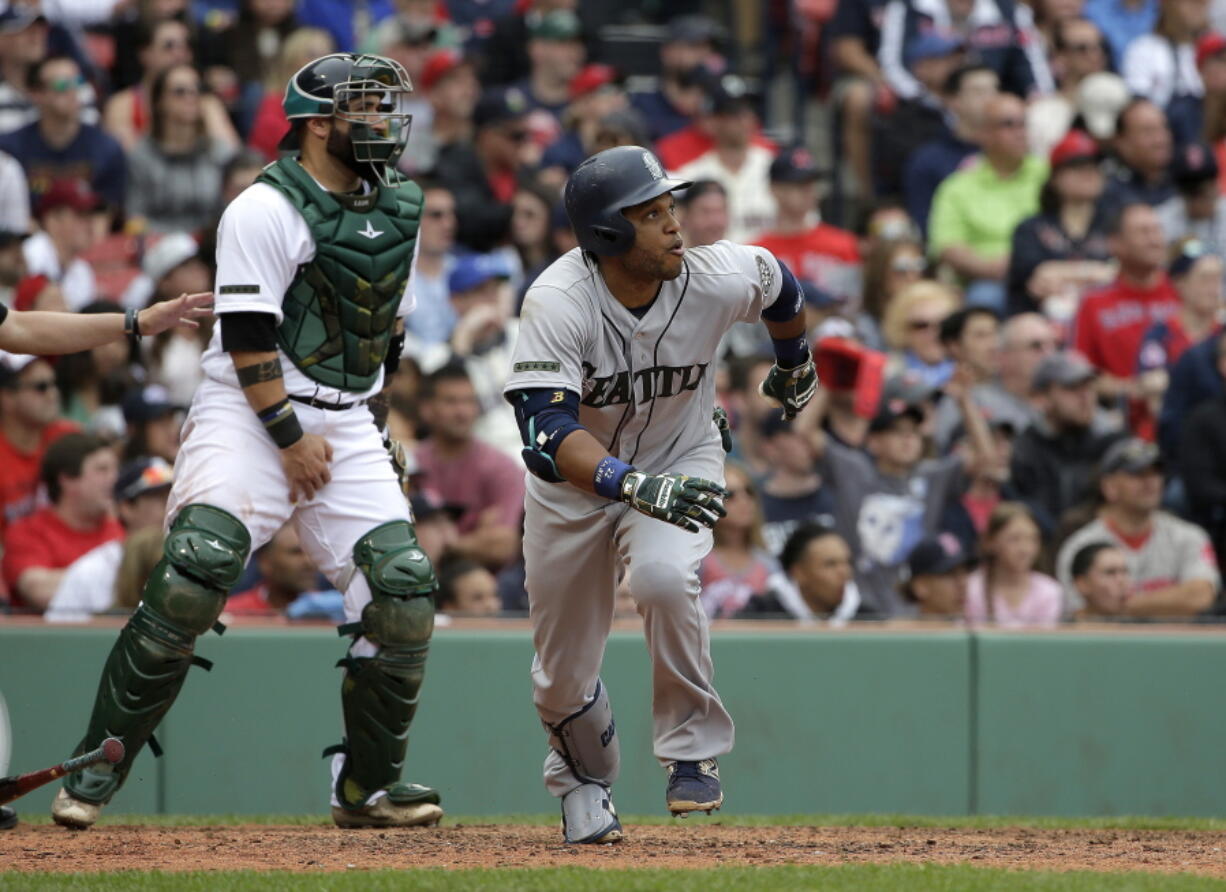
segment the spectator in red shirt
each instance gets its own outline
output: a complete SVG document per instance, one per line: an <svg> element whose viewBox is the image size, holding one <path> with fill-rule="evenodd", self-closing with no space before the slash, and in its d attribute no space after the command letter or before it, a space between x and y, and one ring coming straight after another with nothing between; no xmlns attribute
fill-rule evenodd
<svg viewBox="0 0 1226 892"><path fill-rule="evenodd" d="M860 256L857 238L851 233L822 222L817 217L819 180L823 175L807 148L799 146L781 153L770 165L770 189L775 200L777 212L774 229L759 235L754 243L769 250L801 279L846 299L858 298L861 289Z"/></svg>
<svg viewBox="0 0 1226 892"><path fill-rule="evenodd" d="M315 590L318 572L301 544L295 527L288 522L263 546L254 553L254 558L261 580L250 589L229 597L224 611L234 615L275 615L282 612L303 593Z"/></svg>
<svg viewBox="0 0 1226 892"><path fill-rule="evenodd" d="M421 413L430 435L418 444L415 453L425 483L447 503L463 506L464 512L458 523L459 536L453 547L455 552L492 568L501 567L516 557L520 543L519 532L525 492L523 471L519 464L498 449L476 439L472 433L481 411L475 390L463 365L453 363L444 366L423 380Z"/></svg>
<svg viewBox="0 0 1226 892"><path fill-rule="evenodd" d="M1109 249L1119 264L1120 274L1114 283L1085 297L1074 320L1074 348L1104 373L1099 380L1099 392L1112 396L1133 396L1137 356L1143 335L1153 323L1165 320L1178 311L1179 298L1168 277L1165 266L1167 248L1164 233L1157 214L1147 203L1132 202L1123 206L1108 222Z"/></svg>
<svg viewBox="0 0 1226 892"><path fill-rule="evenodd" d="M45 449L60 436L76 429L76 425L60 417L59 395L55 377L49 362L33 356L0 352L0 535L14 522L33 513L37 505L39 469Z"/></svg>
<svg viewBox="0 0 1226 892"><path fill-rule="evenodd" d="M60 438L48 448L42 462L41 477L52 503L9 528L4 540L3 577L11 594L13 606L42 611L51 600L67 567L76 559L97 546L123 536L123 528L114 515L113 490L118 476L118 464L115 452L104 439L88 434L70 433Z"/></svg>

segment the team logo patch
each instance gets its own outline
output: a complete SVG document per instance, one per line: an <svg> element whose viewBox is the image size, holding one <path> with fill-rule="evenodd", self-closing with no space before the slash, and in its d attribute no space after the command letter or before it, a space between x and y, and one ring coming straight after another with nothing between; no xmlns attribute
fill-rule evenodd
<svg viewBox="0 0 1226 892"><path fill-rule="evenodd" d="M513 372L529 372L533 371L552 372L556 372L560 371L560 363L556 361L527 361L525 362L516 362L513 367Z"/></svg>
<svg viewBox="0 0 1226 892"><path fill-rule="evenodd" d="M230 294L260 294L260 286L257 284L235 284L233 285L224 285L219 288L219 293L223 295Z"/></svg>
<svg viewBox="0 0 1226 892"><path fill-rule="evenodd" d="M642 156L644 165L652 177L657 180L664 178L664 172L655 156L651 152L645 151Z"/></svg>
<svg viewBox="0 0 1226 892"><path fill-rule="evenodd" d="M755 257L761 283L765 293L770 294L774 278L774 273L769 264L760 256Z"/></svg>
<svg viewBox="0 0 1226 892"><path fill-rule="evenodd" d="M377 238L383 234L383 231L375 230L373 227L372 222L368 219L366 222L366 227L358 231L358 234L371 240Z"/></svg>

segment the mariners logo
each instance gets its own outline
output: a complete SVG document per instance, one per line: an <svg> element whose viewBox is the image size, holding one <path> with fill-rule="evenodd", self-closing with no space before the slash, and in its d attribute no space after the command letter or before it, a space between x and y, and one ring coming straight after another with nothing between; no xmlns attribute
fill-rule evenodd
<svg viewBox="0 0 1226 892"><path fill-rule="evenodd" d="M774 277L774 273L769 264L760 256L755 257L763 292L770 294Z"/></svg>
<svg viewBox="0 0 1226 892"><path fill-rule="evenodd" d="M645 151L642 156L644 165L652 177L657 180L664 178L664 173L656 157L651 152Z"/></svg>

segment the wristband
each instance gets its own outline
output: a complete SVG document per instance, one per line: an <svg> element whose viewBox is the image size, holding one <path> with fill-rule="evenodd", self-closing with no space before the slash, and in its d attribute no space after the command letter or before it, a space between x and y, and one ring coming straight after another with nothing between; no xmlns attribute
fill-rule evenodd
<svg viewBox="0 0 1226 892"><path fill-rule="evenodd" d="M257 413L257 416L278 448L283 449L293 445L304 436L304 432L287 398Z"/></svg>
<svg viewBox="0 0 1226 892"><path fill-rule="evenodd" d="M633 470L632 466L612 456L607 456L597 464L594 475L594 489L597 494L612 500L620 500L621 496L620 485L626 474Z"/></svg>
<svg viewBox="0 0 1226 892"><path fill-rule="evenodd" d="M138 343L142 336L139 325L138 311L132 307L125 310L124 327L124 333Z"/></svg>
<svg viewBox="0 0 1226 892"><path fill-rule="evenodd" d="M772 342L778 367L782 369L794 369L809 360L810 350L807 338L803 335L780 339L772 338Z"/></svg>

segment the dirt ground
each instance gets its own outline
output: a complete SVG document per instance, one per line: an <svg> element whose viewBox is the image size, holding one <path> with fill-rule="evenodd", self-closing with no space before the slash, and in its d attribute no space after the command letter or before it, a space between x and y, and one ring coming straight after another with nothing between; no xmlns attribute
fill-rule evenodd
<svg viewBox="0 0 1226 892"><path fill-rule="evenodd" d="M106 826L79 833L52 826L23 825L0 835L0 869L58 871L246 869L304 871L430 867L452 868L580 866L613 869L642 867L694 868L724 865L832 865L869 862L959 862L1014 869L1180 872L1226 877L1226 832L1102 830L769 827L739 828L678 823L674 826L628 826L626 839L614 845L565 846L557 828L495 825L451 826L425 829L344 831L325 827L270 826L178 827Z"/></svg>

